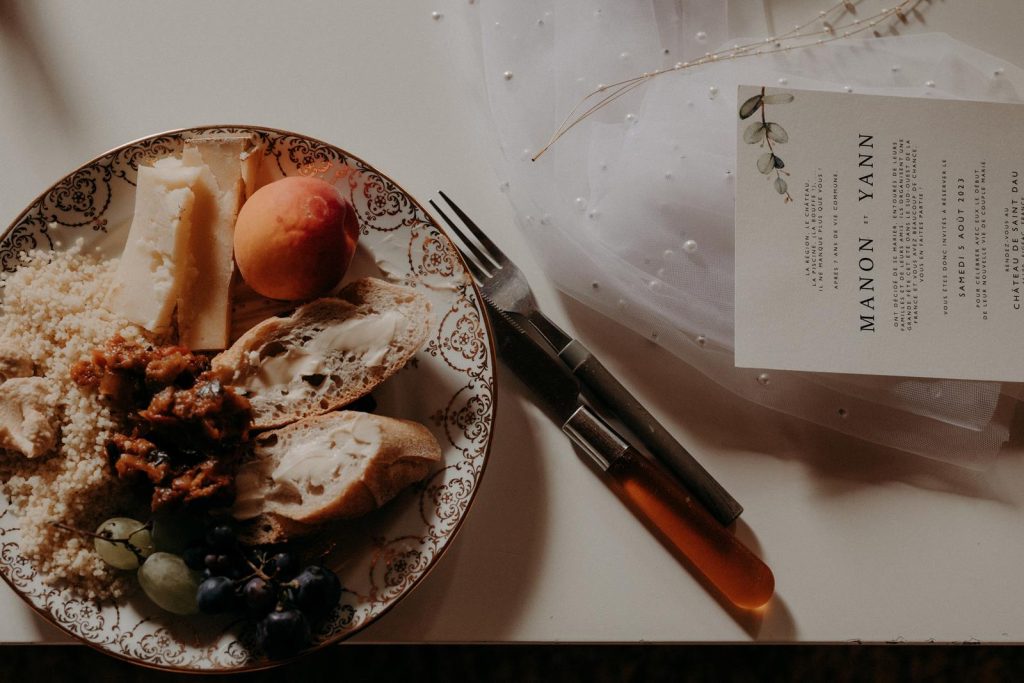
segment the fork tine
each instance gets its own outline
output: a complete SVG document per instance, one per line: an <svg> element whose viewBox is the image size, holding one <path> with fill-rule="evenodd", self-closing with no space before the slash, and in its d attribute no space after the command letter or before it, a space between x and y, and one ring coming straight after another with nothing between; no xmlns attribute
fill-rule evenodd
<svg viewBox="0 0 1024 683"><path fill-rule="evenodd" d="M471 257L460 249L460 253L463 257L463 259L474 278L478 284L482 284L488 280L490 276L478 265L475 262Z"/></svg>
<svg viewBox="0 0 1024 683"><path fill-rule="evenodd" d="M492 260L500 266L504 266L508 261L507 257L490 239L482 229L478 227L472 219L462 211L460 207L453 202L443 191L439 191L440 196L442 197L489 253Z"/></svg>
<svg viewBox="0 0 1024 683"><path fill-rule="evenodd" d="M480 265L492 272L499 267L493 260L470 240L466 236L463 232L432 199L429 203L445 222L456 234L460 239L465 247L470 250L475 257L479 260ZM485 275L483 279L491 276ZM465 258L465 252L460 249L463 253Z"/></svg>
<svg viewBox="0 0 1024 683"><path fill-rule="evenodd" d="M482 284L490 278L490 275L480 266L476 262L470 255L456 245L456 247L468 269L478 284Z"/></svg>

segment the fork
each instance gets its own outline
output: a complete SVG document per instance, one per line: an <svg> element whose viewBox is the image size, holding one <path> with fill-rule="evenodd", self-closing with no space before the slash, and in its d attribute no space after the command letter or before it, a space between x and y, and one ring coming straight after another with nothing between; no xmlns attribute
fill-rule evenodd
<svg viewBox="0 0 1024 683"><path fill-rule="evenodd" d="M603 365L583 344L566 333L541 312L528 281L521 271L470 217L443 192L438 192L475 240L469 239L464 231L432 199L428 203L458 237L462 245L459 250L468 268L484 294L500 310L526 319L577 378L621 420L662 463L668 466L681 482L722 525L729 526L742 512L742 507L700 464L639 402Z"/></svg>

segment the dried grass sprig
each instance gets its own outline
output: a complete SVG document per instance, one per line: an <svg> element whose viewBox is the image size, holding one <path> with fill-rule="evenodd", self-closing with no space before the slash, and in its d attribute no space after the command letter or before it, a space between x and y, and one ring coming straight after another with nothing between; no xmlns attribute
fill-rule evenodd
<svg viewBox="0 0 1024 683"><path fill-rule="evenodd" d="M588 117L628 93L656 77L721 61L776 54L817 46L841 40L870 31L877 35L876 26L892 19L907 23L907 15L923 0L899 0L897 4L864 18L856 18L857 5L863 0L841 0L829 9L820 11L813 19L797 25L786 33L730 48L708 53L694 61L678 62L672 66L644 73L628 79L601 86L584 96L573 108L547 142L532 158L534 162L562 137Z"/></svg>

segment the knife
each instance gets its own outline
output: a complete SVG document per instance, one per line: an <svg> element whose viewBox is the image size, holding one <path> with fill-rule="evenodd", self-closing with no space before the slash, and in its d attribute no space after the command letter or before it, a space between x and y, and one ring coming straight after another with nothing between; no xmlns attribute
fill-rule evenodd
<svg viewBox="0 0 1024 683"><path fill-rule="evenodd" d="M741 515L743 508L663 426L645 408L580 341L569 336L538 311L538 315L525 317L541 334L574 375L593 392L596 397L614 411L616 415L648 449L664 463L722 525L728 526Z"/></svg>
<svg viewBox="0 0 1024 683"><path fill-rule="evenodd" d="M497 308L517 321L521 320L537 331L548 345L601 404L608 407L656 458L668 467L676 476L721 524L728 526L738 518L744 509L659 422L629 392L580 341L569 336L539 309L526 278L515 264L505 256L480 227L442 190L440 195L479 242L480 249L464 234L462 229L431 199L430 204L463 243L470 253L460 248L464 259L487 294L491 290L491 301ZM477 262L485 268L473 268Z"/></svg>
<svg viewBox="0 0 1024 683"><path fill-rule="evenodd" d="M774 592L774 578L770 569L731 533L714 519L682 486L643 455L581 400L579 383L567 367L550 354L484 296L496 338L499 357L532 391L539 405L607 477L609 482L636 516L656 530L656 535L684 556L692 566L732 604L745 609L756 609L766 604Z"/></svg>

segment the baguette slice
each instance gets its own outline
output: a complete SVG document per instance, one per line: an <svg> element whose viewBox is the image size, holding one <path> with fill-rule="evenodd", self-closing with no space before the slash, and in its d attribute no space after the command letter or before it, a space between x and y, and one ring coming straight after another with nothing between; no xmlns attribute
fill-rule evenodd
<svg viewBox="0 0 1024 683"><path fill-rule="evenodd" d="M232 511L233 516L244 522L243 533L246 541L254 543L273 543L308 534L323 523L362 516L384 505L408 485L424 478L441 457L440 446L430 431L418 423L354 411L339 411L305 419L280 429L263 433L255 439L253 453L241 466L236 477L236 498Z"/></svg>
<svg viewBox="0 0 1024 683"><path fill-rule="evenodd" d="M429 301L413 289L374 278L362 278L343 288L337 298L320 299L301 306L289 317L267 319L249 330L228 349L213 359L212 369L222 381L249 399L254 413L254 428L259 430L281 426L309 416L325 413L346 405L366 394L405 365L425 341L431 325Z"/></svg>

